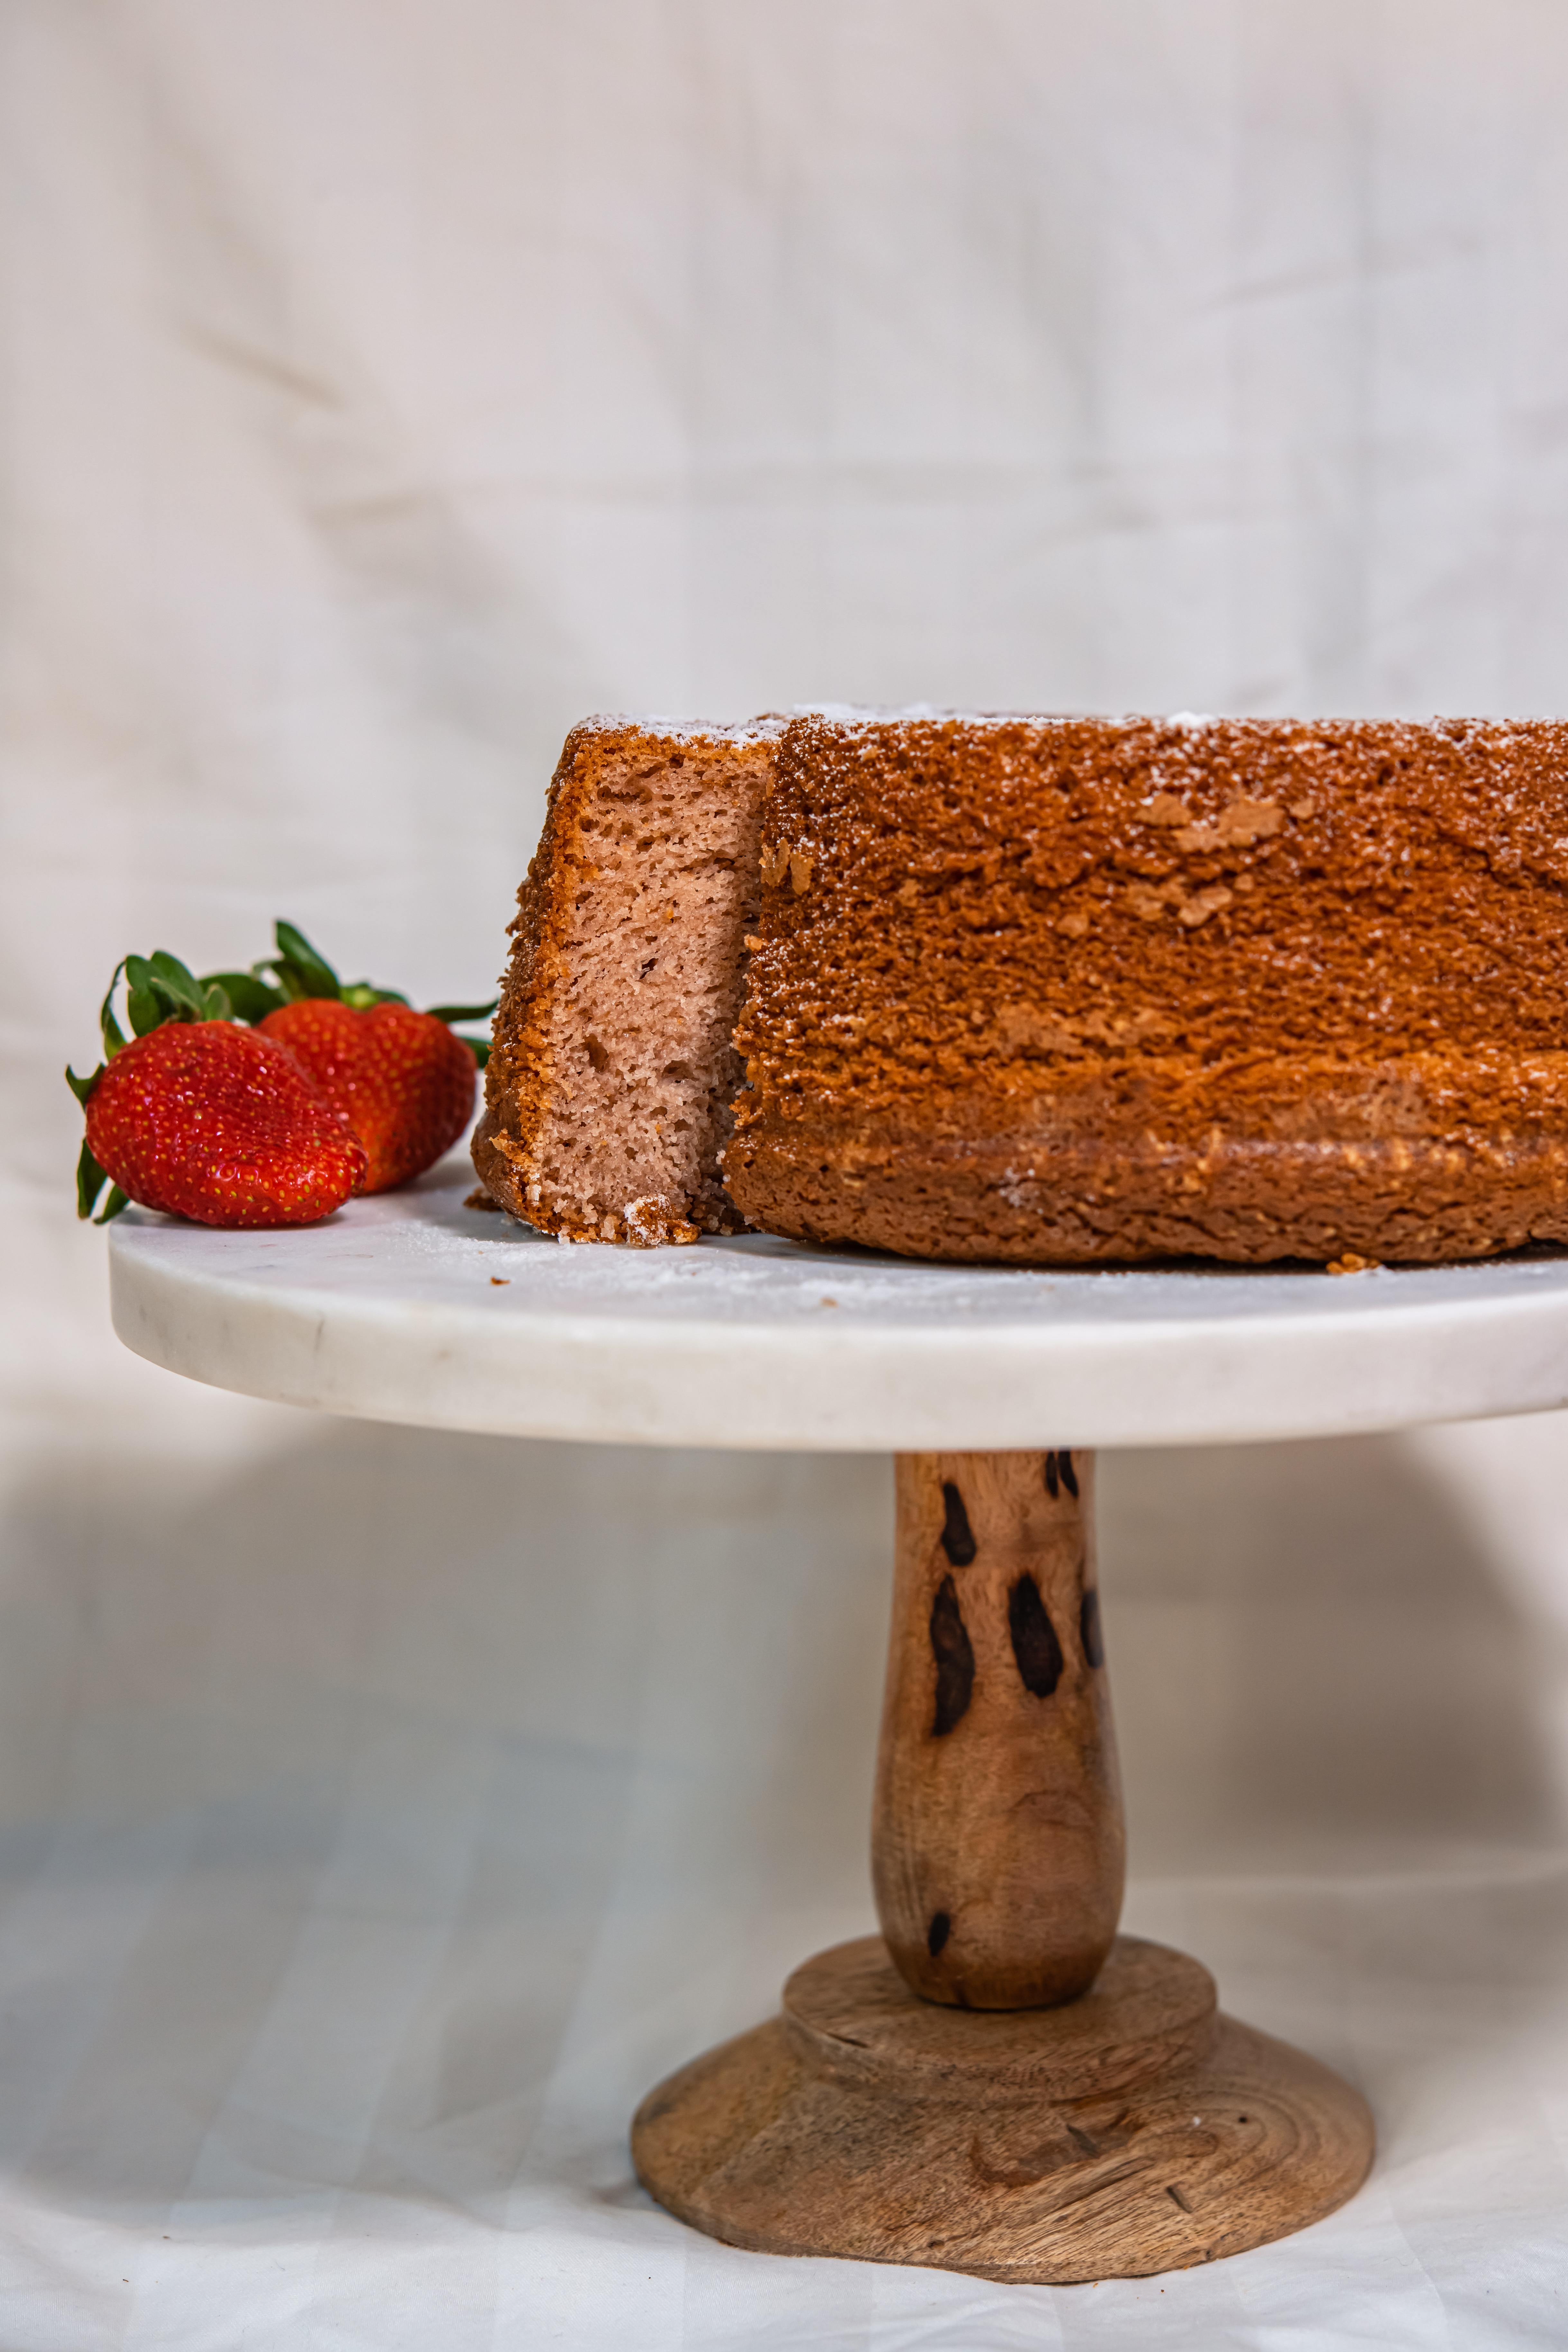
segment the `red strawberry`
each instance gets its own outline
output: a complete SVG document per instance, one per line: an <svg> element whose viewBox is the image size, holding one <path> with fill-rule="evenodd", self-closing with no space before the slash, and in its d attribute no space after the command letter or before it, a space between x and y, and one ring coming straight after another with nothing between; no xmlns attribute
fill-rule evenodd
<svg viewBox="0 0 1568 2352"><path fill-rule="evenodd" d="M308 1224L329 1214L363 1188L367 1157L345 1118L323 1097L287 1050L227 1020L174 1018L115 1050L86 1098L87 1154L126 1196L146 1206L226 1228Z"/></svg>
<svg viewBox="0 0 1568 2352"><path fill-rule="evenodd" d="M459 1138L473 1111L477 1065L474 1051L438 1017L389 999L360 1010L332 996L308 995L268 1013L258 1023L258 1034L287 1047L329 1102L344 1113L369 1157L364 1191L373 1193L402 1183L433 1164Z"/></svg>
<svg viewBox="0 0 1568 2352"><path fill-rule="evenodd" d="M455 1035L447 1024L486 1019L494 1003L414 1012L398 993L361 981L348 985L292 924L276 923L277 954L249 968L197 978L174 955L128 956L116 970L100 1014L106 1062L86 1078L65 1073L89 1119L77 1171L78 1215L90 1217L110 1179L114 1179L98 1223L116 1216L130 1199L225 1226L309 1223L330 1213L353 1192L385 1189L429 1167L459 1135L472 1110L476 1071L489 1054L483 1038ZM114 1008L121 972L134 1043L127 1043Z"/></svg>

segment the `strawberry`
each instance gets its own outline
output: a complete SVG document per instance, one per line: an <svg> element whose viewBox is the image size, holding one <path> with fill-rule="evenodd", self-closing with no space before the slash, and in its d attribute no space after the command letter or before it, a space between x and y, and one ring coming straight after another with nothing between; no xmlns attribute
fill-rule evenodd
<svg viewBox="0 0 1568 2352"><path fill-rule="evenodd" d="M473 1111L476 1076L475 1054L438 1016L386 998L361 1011L340 1000L307 996L266 1014L257 1034L289 1049L325 1097L345 1114L369 1157L364 1191L376 1192L402 1183L434 1163L460 1137Z"/></svg>
<svg viewBox="0 0 1568 2352"><path fill-rule="evenodd" d="M489 1054L483 1039L457 1036L447 1024L486 1018L494 1005L414 1010L399 993L362 982L346 985L293 925L276 925L277 955L248 969L196 978L174 956L128 957L117 969L100 1013L107 1062L88 1078L65 1074L89 1118L78 1171L78 1214L90 1216L107 1181L113 1184L99 1223L117 1215L129 1199L223 1226L313 1223L356 1192L386 1190L427 1168L458 1138L472 1111L476 1071ZM112 1009L121 971L134 1041L124 1038Z"/></svg>
<svg viewBox="0 0 1568 2352"><path fill-rule="evenodd" d="M88 1080L67 1075L85 1107L87 1133L79 1167L79 1213L90 1214L107 1178L114 1188L100 1223L116 1214L127 1200L224 1228L310 1223L331 1213L363 1186L367 1157L350 1126L285 1049L233 1023L223 992L203 988L173 956L126 959L134 1039L126 1042L112 1013L113 983L102 1016L108 1062Z"/></svg>

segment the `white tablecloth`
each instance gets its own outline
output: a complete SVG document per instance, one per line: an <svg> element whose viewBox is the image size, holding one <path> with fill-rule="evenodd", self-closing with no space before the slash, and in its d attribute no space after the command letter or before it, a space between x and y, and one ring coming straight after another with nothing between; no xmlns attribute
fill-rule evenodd
<svg viewBox="0 0 1568 2352"><path fill-rule="evenodd" d="M322 2352L1111 2347L1559 2346L1568 2339L1568 1468L1562 1422L1107 1465L1104 1581L1132 1822L1131 1924L1203 1955L1236 2011L1317 2051L1366 2087L1382 2135L1372 2184L1317 2231L1202 2273L1055 2292L726 2252L654 2210L629 2181L626 2117L662 2070L765 2012L803 1953L869 1925L864 1847L889 1537L886 1464L581 1453L321 1423L186 1388L124 1357L106 1331L100 1238L72 1226L68 1180L79 1125L58 1067L90 1063L97 994L124 949L172 946L203 967L260 954L275 913L423 1001L486 992L561 734L592 706L736 712L809 698L1263 710L1562 710L1568 697L1568 17L1536 0L804 0L9 1L0 24L4 1190L0 1486L0 2343L6 2352Z"/></svg>

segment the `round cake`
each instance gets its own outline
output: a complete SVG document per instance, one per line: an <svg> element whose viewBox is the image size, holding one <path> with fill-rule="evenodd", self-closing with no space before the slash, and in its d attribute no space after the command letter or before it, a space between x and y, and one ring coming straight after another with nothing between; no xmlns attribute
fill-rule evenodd
<svg viewBox="0 0 1568 2352"><path fill-rule="evenodd" d="M728 1194L753 1224L805 1241L853 1241L923 1257L1078 1264L1194 1255L1227 1261L1441 1261L1568 1237L1568 726L1559 722L1145 719L816 711L795 716L776 740L761 828L761 907L736 1041L747 1072L722 1169Z"/></svg>

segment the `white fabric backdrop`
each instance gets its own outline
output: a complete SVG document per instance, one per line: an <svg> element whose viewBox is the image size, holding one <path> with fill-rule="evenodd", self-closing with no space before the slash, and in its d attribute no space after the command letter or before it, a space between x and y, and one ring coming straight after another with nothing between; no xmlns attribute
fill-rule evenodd
<svg viewBox="0 0 1568 2352"><path fill-rule="evenodd" d="M0 1570L0 2345L8 2352L826 2347L868 2352L1050 2346L1557 2346L1568 2338L1568 1468L1560 1419L1342 1444L1108 1463L1104 1577L1133 1827L1131 1923L1202 1953L1237 2011L1313 2048L1366 2085L1382 2129L1373 2185L1303 2239L1194 2275L1057 2292L733 2253L678 2228L631 2185L623 2127L638 2092L671 2063L764 2012L802 1953L869 1923L863 1851L889 1552L886 1464L580 1452L324 1424L184 1387L124 1356L107 1332L100 1243L68 1214L77 1117L58 1072L92 1051L95 1001L119 952L167 944L203 964L256 954L287 912L345 962L430 996L485 992L560 735L593 706L735 712L823 697L1127 709L1563 711L1568 691L1568 16L1542 0L6 0L0 12L5 1171L5 1481Z"/></svg>

